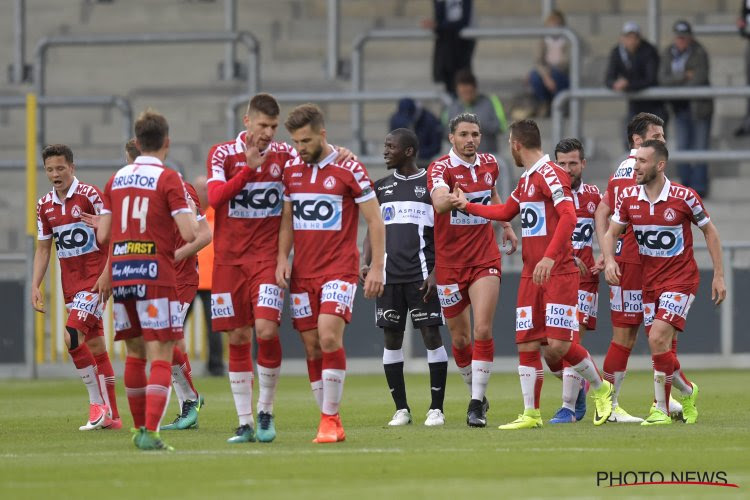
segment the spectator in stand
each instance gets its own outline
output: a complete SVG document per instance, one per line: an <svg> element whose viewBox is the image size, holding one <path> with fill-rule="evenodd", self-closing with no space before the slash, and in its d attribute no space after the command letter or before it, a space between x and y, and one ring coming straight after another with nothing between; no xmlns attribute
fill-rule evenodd
<svg viewBox="0 0 750 500"><path fill-rule="evenodd" d="M397 111L390 118L390 131L399 128L406 128L414 131L418 138L420 146L417 159L417 163L420 168L426 168L437 154L442 150L443 128L439 119L430 111L424 108L411 98L403 98L399 102Z"/></svg>
<svg viewBox="0 0 750 500"><path fill-rule="evenodd" d="M606 86L616 91L623 92L633 92L643 90L658 85L657 80L659 64L659 56L656 48L641 37L640 27L637 23L629 21L624 24L619 43L611 51L605 78ZM661 101L645 100L629 100L627 121L640 112L646 112L654 114L667 121L667 114Z"/></svg>
<svg viewBox="0 0 750 500"><path fill-rule="evenodd" d="M211 290L214 250L212 242L198 253L198 260L199 282L197 294L201 301L205 322L208 347L208 360L206 370L210 376L224 376L225 372L223 357L223 340L221 335L215 335L211 328ZM213 235L215 211L208 203L206 176L197 176L193 184L200 201L201 207L206 207L205 216ZM190 306L187 314L191 314L195 301Z"/></svg>
<svg viewBox="0 0 750 500"><path fill-rule="evenodd" d="M433 0L434 12L434 19L427 19L423 21L423 27L434 31L436 35L433 56L433 81L444 83L447 91L455 97L455 76L458 71L465 68L471 70L471 63L476 41L472 39L465 39L460 36L460 31L470 25L472 20L473 0Z"/></svg>
<svg viewBox="0 0 750 500"><path fill-rule="evenodd" d="M693 38L691 25L686 20L679 20L673 25L674 41L665 50L661 59L659 81L662 86L709 86L709 57L703 46ZM675 121L675 129L677 142L679 150L705 150L709 148L711 119L713 111L713 99L693 99L691 100L675 100L670 102ZM683 185L693 189L702 197L706 197L709 185L707 163L679 163L677 167Z"/></svg>
<svg viewBox="0 0 750 500"><path fill-rule="evenodd" d="M741 0L741 10L740 15L737 20L737 25L740 35L748 41L745 51L745 72L747 85L750 85L750 1L746 0ZM735 137L750 135L750 100L748 98L746 114L741 125L734 132Z"/></svg>
<svg viewBox="0 0 750 500"><path fill-rule="evenodd" d="M487 95L478 92L478 85L476 77L467 68L456 73L455 85L457 96L445 111L442 122L446 125L454 117L465 112L475 114L479 119L482 126L482 140L477 152L484 153L498 154L498 134L507 130L508 125L503 107L500 100L495 94Z"/></svg>
<svg viewBox="0 0 750 500"><path fill-rule="evenodd" d="M569 46L565 37L557 35L558 36L546 36L540 44L540 55L534 68L529 74L528 79L534 95L535 105L535 116L549 116L551 102L557 93L569 87ZM565 18L561 11L553 10L548 16L543 24L547 27L565 27Z"/></svg>

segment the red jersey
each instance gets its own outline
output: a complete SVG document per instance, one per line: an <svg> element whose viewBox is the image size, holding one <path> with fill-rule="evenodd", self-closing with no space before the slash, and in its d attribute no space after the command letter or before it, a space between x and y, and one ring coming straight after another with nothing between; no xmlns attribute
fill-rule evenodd
<svg viewBox="0 0 750 500"><path fill-rule="evenodd" d="M197 254L180 261L175 261L176 282L180 284L191 285L197 285L199 281L198 268L198 259ZM197 193L191 184L182 180L187 194L193 201L197 210L197 220L200 221L206 218L201 208ZM187 244L182 238L175 224L175 250Z"/></svg>
<svg viewBox="0 0 750 500"><path fill-rule="evenodd" d="M436 257L436 266L458 268L480 265L500 259L500 254L491 222L482 217L466 214L455 209L442 214L434 212L434 233ZM499 168L495 158L492 154L478 153L473 164L467 163L457 156L451 148L450 153L433 162L428 169L427 189L431 194L437 187L445 187L452 192L455 185L459 185L464 192L469 202L491 205L491 194L499 176Z"/></svg>
<svg viewBox="0 0 750 500"><path fill-rule="evenodd" d="M283 172L284 200L292 203L292 213L294 236L294 259L292 270L292 278L308 278L357 275L359 267L359 254L357 246L358 204L376 198L373 185L364 166L356 161L347 161L340 164L334 162L339 152L332 149L330 154L316 164L307 164L299 157L287 163Z"/></svg>
<svg viewBox="0 0 750 500"><path fill-rule="evenodd" d="M175 235L173 217L180 213L192 213L187 203L185 188L178 173L165 167L158 158L147 156L139 156L134 163L121 168L110 179L105 188L103 198L104 206L102 213L112 213L111 236L110 240L112 280L114 286L120 286L140 284L174 287L176 283L174 265Z"/></svg>
<svg viewBox="0 0 750 500"><path fill-rule="evenodd" d="M635 172L634 170L636 149L632 149L629 155L618 167L609 180L606 191L609 202L613 211L619 195L625 188L637 185ZM640 259L638 253L638 246L631 228L629 226L625 232L618 240L615 254L617 262L640 264Z"/></svg>
<svg viewBox="0 0 750 500"><path fill-rule="evenodd" d="M620 194L611 220L622 225L631 225L638 245L643 271L643 290L652 290L670 287L674 285L690 285L699 283L699 272L693 253L693 248L691 224L696 224L699 228L711 221L700 197L691 189L667 180L655 204L650 202L642 185L625 188Z"/></svg>
<svg viewBox="0 0 750 500"><path fill-rule="evenodd" d="M582 183L577 190L571 190L573 200L575 207L577 220L576 227L572 237L573 254L582 261L589 270L593 267L594 261L592 245L595 228L594 214L598 205L601 200L601 195L597 186L589 184ZM599 277L589 272L580 278L580 283L598 283Z"/></svg>
<svg viewBox="0 0 750 500"><path fill-rule="evenodd" d="M236 264L269 261L275 261L278 253L278 235L282 205L281 201L283 193L282 170L287 161L296 157L296 151L286 143L272 142L264 152L265 162L255 170L247 168L245 153L246 132L242 131L235 140L218 144L210 150L207 161L207 180L210 189L212 183L227 183L240 176L237 192L215 207L214 253L216 262L224 264Z"/></svg>
<svg viewBox="0 0 750 500"><path fill-rule="evenodd" d="M107 260L107 250L98 247L94 230L81 221L81 213L99 215L103 207L101 195L96 186L80 183L75 176L64 200L60 200L54 189L40 199L37 205L38 240L46 240L54 237L57 255L60 263L62 288L66 304L71 302L76 293L92 288L103 271Z"/></svg>
<svg viewBox="0 0 750 500"><path fill-rule="evenodd" d="M555 208L561 202L572 202L569 177L563 169L549 159L549 155L544 155L534 166L523 173L517 186L510 196L519 205L522 233L522 256L523 262L522 277L531 277L538 262L544 257L551 243L560 218ZM567 240L558 255L554 257L555 263L551 271L551 275L574 273L578 271L573 258L573 249L571 241Z"/></svg>

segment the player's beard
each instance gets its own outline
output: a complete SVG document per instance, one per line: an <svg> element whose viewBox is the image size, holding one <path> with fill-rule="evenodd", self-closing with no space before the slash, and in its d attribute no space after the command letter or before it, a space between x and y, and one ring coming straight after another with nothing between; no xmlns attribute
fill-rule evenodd
<svg viewBox="0 0 750 500"><path fill-rule="evenodd" d="M519 167L524 167L524 165L521 157L519 152L518 152L513 149L511 149L511 153L516 166Z"/></svg>
<svg viewBox="0 0 750 500"><path fill-rule="evenodd" d="M571 189L574 190L578 190L582 182L580 177L575 177L571 175L570 177L571 179Z"/></svg>
<svg viewBox="0 0 750 500"><path fill-rule="evenodd" d="M308 163L318 163L321 159L322 151L323 149L321 144L319 142L316 148L307 153L307 158L302 158Z"/></svg>
<svg viewBox="0 0 750 500"><path fill-rule="evenodd" d="M644 172L643 177L639 180L637 180L637 184L641 185L645 185L649 183L653 180L654 180L657 174L655 167L653 170L648 171Z"/></svg>

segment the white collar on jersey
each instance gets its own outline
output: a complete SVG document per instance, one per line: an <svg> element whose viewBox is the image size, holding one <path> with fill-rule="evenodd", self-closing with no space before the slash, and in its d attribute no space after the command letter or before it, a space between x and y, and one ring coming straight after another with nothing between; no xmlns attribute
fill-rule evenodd
<svg viewBox="0 0 750 500"><path fill-rule="evenodd" d="M329 145L331 152L325 157L317 163L307 164L312 167L316 166L320 169L324 168L329 164L333 163L338 156L338 152L333 146Z"/></svg>
<svg viewBox="0 0 750 500"><path fill-rule="evenodd" d="M634 149L631 149L629 154L628 156L630 159L630 157L634 158L638 150L637 148L632 148Z"/></svg>
<svg viewBox="0 0 750 500"><path fill-rule="evenodd" d="M247 133L246 131L241 131L238 135L235 141L236 150L244 152L246 148L245 142ZM261 156L265 155L269 150L273 141L271 141L265 150L261 152Z"/></svg>
<svg viewBox="0 0 750 500"><path fill-rule="evenodd" d="M665 175L665 183L657 199L653 204L663 201L667 201L669 192L671 186L671 182ZM638 201L644 201L650 203L651 202L646 193L645 189L645 185L639 185Z"/></svg>
<svg viewBox="0 0 750 500"><path fill-rule="evenodd" d="M479 166L480 162L479 157L477 152L475 155L475 159L474 163L467 162L461 159L454 151L452 147L449 153L449 157L451 165L458 166L472 167L473 166Z"/></svg>
<svg viewBox="0 0 750 500"><path fill-rule="evenodd" d="M137 164L154 165L163 166L163 162L159 158L151 156L145 155L141 155L136 158L133 163L134 165Z"/></svg>
<svg viewBox="0 0 750 500"><path fill-rule="evenodd" d="M73 181L66 194L65 199L72 197L76 190L79 184L78 180L74 175ZM62 206L63 202L59 198L55 189L52 189L52 197L53 203L56 203Z"/></svg>
<svg viewBox="0 0 750 500"><path fill-rule="evenodd" d="M529 169L524 172L521 177L530 176L534 172L550 161L550 158L548 154L545 154Z"/></svg>
<svg viewBox="0 0 750 500"><path fill-rule="evenodd" d="M419 170L416 174L409 176L405 176L401 175L397 172L394 172L394 177L401 180L409 180L413 179L418 178L426 174L426 170L424 169L419 169Z"/></svg>

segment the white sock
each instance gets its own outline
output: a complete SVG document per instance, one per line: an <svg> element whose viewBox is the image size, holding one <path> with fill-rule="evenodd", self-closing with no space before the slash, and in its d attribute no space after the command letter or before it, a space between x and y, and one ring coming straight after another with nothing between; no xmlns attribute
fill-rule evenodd
<svg viewBox="0 0 750 500"><path fill-rule="evenodd" d="M171 395L171 391L169 388L166 392L166 398L162 415L159 421L159 425L157 427L156 431L159 432L161 423L163 421L168 409L170 397ZM180 404L180 411L182 407Z"/></svg>
<svg viewBox="0 0 750 500"><path fill-rule="evenodd" d="M173 386L178 400L180 411L185 400L196 400L197 396L190 386L181 366L173 365L171 367Z"/></svg>
<svg viewBox="0 0 750 500"><path fill-rule="evenodd" d="M519 365L518 370L524 403L525 410L531 409L535 409L535 386L538 374L534 367Z"/></svg>
<svg viewBox="0 0 750 500"><path fill-rule="evenodd" d="M470 364L464 367L458 367L458 370L465 384L467 385L470 395L472 394L472 373L473 369L472 364Z"/></svg>
<svg viewBox="0 0 750 500"><path fill-rule="evenodd" d="M590 382L591 388L596 392L602 384L602 379L594 363L590 357L587 357L573 367L577 373Z"/></svg>
<svg viewBox="0 0 750 500"><path fill-rule="evenodd" d="M259 393L257 407L257 412L273 413L273 407L280 371L280 367L272 368L262 366L258 363L257 367L259 387Z"/></svg>
<svg viewBox="0 0 750 500"><path fill-rule="evenodd" d="M80 369L76 369L89 394L89 399L91 404L105 404L101 391L95 365L90 365Z"/></svg>
<svg viewBox="0 0 750 500"><path fill-rule="evenodd" d="M559 371L551 371L552 374L557 378L562 381L563 379L563 371L561 370Z"/></svg>
<svg viewBox="0 0 750 500"><path fill-rule="evenodd" d="M488 361L472 360L471 369L472 367L471 396L472 399L482 401L484 398L492 369L493 361Z"/></svg>
<svg viewBox="0 0 750 500"><path fill-rule="evenodd" d="M668 414L668 403L666 393L666 384L672 382L672 376L667 377L665 373L654 370L654 385L656 405L658 409Z"/></svg>
<svg viewBox="0 0 750 500"><path fill-rule="evenodd" d="M253 425L252 405L253 383L254 376L252 371L247 372L229 372L229 376L231 388L240 425Z"/></svg>
<svg viewBox="0 0 750 500"><path fill-rule="evenodd" d="M574 368L570 367L565 367L563 371L562 384L562 406L572 411L575 411L575 404L580 391L582 378Z"/></svg>
<svg viewBox="0 0 750 500"><path fill-rule="evenodd" d="M323 380L318 380L310 383L312 392L315 400L320 410L322 411L323 401Z"/></svg>
<svg viewBox="0 0 750 500"><path fill-rule="evenodd" d="M680 377L681 372L675 372L673 376L672 382L673 388L677 388L684 396L690 396L693 391L693 386L685 383L681 376Z"/></svg>
<svg viewBox="0 0 750 500"><path fill-rule="evenodd" d="M427 349L427 358L428 364L440 362L448 362L448 357L447 352L444 346L441 346L436 349L432 350Z"/></svg>
<svg viewBox="0 0 750 500"><path fill-rule="evenodd" d="M346 371L338 369L329 369L322 370L323 400L321 408L321 413L328 415L336 415L339 411L339 407L343 394L343 389Z"/></svg>
<svg viewBox="0 0 750 500"><path fill-rule="evenodd" d="M612 374L613 376L613 391L612 400L613 408L618 407L618 396L623 382L626 375L626 371L617 371Z"/></svg>
<svg viewBox="0 0 750 500"><path fill-rule="evenodd" d="M383 351L383 365L389 364L393 364L401 362L404 362L403 349L391 350L384 348Z"/></svg>

